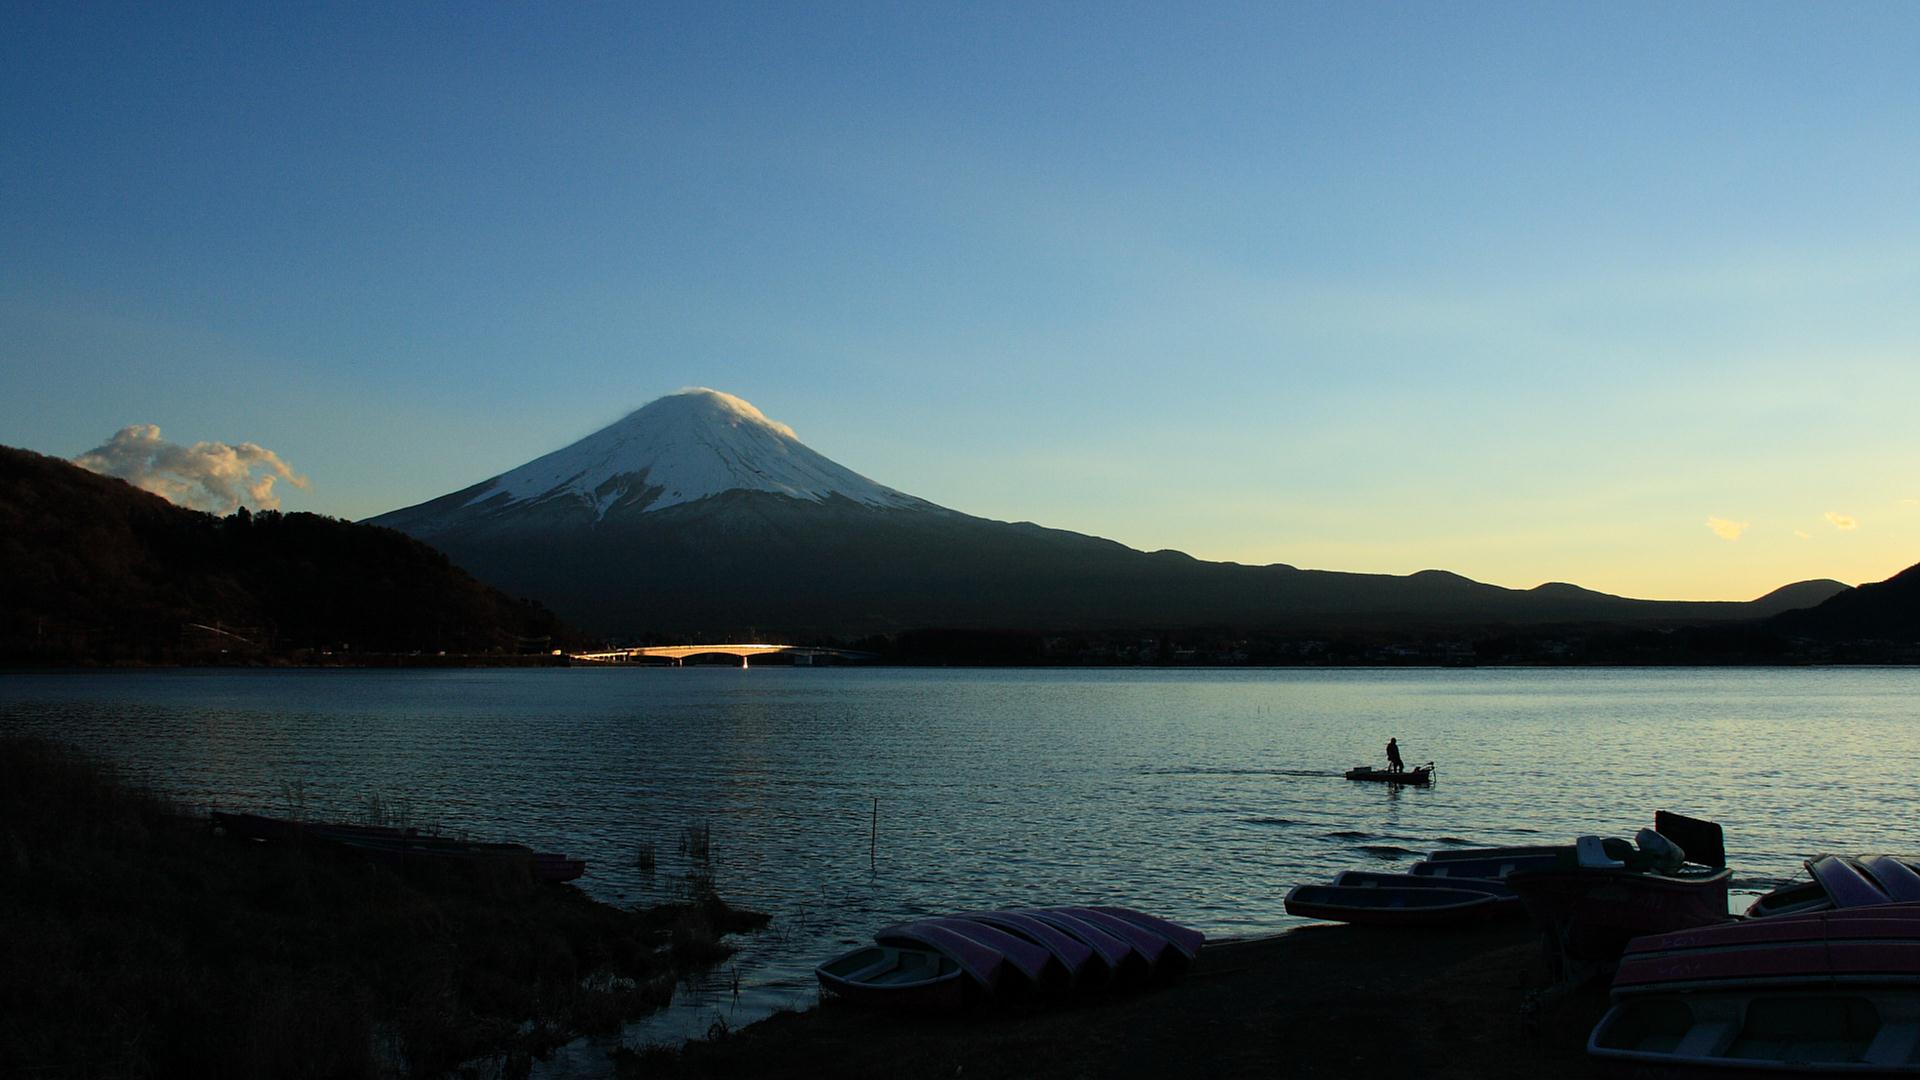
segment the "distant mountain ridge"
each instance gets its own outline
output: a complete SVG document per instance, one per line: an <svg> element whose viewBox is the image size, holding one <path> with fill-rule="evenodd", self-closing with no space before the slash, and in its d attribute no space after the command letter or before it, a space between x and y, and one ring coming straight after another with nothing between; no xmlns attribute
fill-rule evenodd
<svg viewBox="0 0 1920 1080"><path fill-rule="evenodd" d="M1778 614L1770 620L1770 627L1780 633L1824 639L1877 639L1902 642L1920 642L1920 563L1881 582L1864 584L1841 595L1835 595L1816 606L1805 606Z"/></svg>
<svg viewBox="0 0 1920 1080"><path fill-rule="evenodd" d="M1024 523L1006 523L970 516L878 484L817 454L740 398L696 389L660 399L569 447L462 490L371 519L437 546L484 581L543 601L572 621L608 634L686 637L759 633L846 637L930 627L1064 631L1132 628L1240 627L1297 632L1389 627L1407 629L1593 622L1675 625L1759 618L1825 599L1848 588L1835 581L1799 582L1747 603L1630 600L1559 583L1515 591L1435 570L1402 576L1204 562L1175 551L1143 552L1100 538Z"/></svg>

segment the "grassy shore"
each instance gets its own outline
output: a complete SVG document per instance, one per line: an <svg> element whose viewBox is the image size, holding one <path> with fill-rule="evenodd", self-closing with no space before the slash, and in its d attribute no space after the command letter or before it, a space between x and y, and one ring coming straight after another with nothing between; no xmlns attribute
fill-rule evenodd
<svg viewBox="0 0 1920 1080"><path fill-rule="evenodd" d="M1468 930L1399 932L1319 925L1264 939L1209 945L1183 979L1154 991L1015 1013L982 1012L958 1018L877 1015L831 1001L809 1012L779 1015L723 1038L627 1060L626 1076L723 1077L1081 1078L1086 1077L1328 1077L1405 1076L1491 1080L1549 1077L1566 1080L1603 1075L1584 1053L1584 1040L1605 1007L1604 988L1590 988L1537 1013L1527 1007L1529 994L1547 983L1538 936L1522 923Z"/></svg>
<svg viewBox="0 0 1920 1080"><path fill-rule="evenodd" d="M717 962L730 952L721 935L764 924L765 917L732 910L710 893L687 903L632 911L598 903L571 887L535 882L523 865L384 868L327 846L257 844L220 837L158 796L130 787L99 761L54 743L28 739L0 739L0 1077L368 1077L442 1074L479 1059L496 1075L522 1074L533 1057L580 1032L607 1032L667 1000L682 971Z"/></svg>

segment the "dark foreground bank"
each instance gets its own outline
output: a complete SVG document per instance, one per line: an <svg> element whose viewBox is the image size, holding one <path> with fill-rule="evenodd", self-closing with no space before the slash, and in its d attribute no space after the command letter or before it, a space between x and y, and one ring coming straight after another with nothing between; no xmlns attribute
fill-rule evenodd
<svg viewBox="0 0 1920 1080"><path fill-rule="evenodd" d="M595 902L571 887L537 882L524 863L387 867L325 845L251 843L214 835L205 822L119 780L110 768L70 749L38 739L0 739L0 1077L355 1077L437 1075L478 1060L488 1075L523 1075L532 1058L582 1032L609 1032L667 1000L682 971L716 962L730 952L721 935L764 923L764 917L733 911L713 896L655 909L627 910Z"/></svg>
<svg viewBox="0 0 1920 1080"><path fill-rule="evenodd" d="M1603 1075L1584 1053L1584 1040L1606 1005L1604 988L1591 988L1535 1013L1528 997L1547 982L1537 933L1523 924L1473 930L1406 932L1316 925L1272 938L1209 945L1184 979L1156 991L1022 1014L979 1014L959 1019L878 1016L831 1002L806 1013L780 1015L723 1038L629 1057L622 1063L624 1075L687 1077L958 1077L967 1078L1411 1076L1430 1078L1575 1078Z"/></svg>

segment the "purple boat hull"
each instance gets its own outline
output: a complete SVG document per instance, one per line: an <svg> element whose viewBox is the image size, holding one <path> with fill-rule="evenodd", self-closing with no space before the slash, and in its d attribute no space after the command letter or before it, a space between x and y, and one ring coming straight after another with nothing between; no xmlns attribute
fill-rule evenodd
<svg viewBox="0 0 1920 1080"><path fill-rule="evenodd" d="M1025 939L1048 950L1071 978L1077 982L1093 977L1096 970L1099 977L1104 978L1110 973L1104 961L1098 957L1090 946L1066 932L1038 918L1013 911L991 911L965 914L957 917L962 920L981 924Z"/></svg>

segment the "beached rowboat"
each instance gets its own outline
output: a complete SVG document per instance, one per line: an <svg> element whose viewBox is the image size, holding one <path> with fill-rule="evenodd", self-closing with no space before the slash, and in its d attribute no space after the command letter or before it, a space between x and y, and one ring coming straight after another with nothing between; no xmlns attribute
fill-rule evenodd
<svg viewBox="0 0 1920 1080"><path fill-rule="evenodd" d="M1283 902L1287 913L1300 917L1367 925L1427 926L1468 923L1521 914L1518 901L1468 889L1306 884L1291 889Z"/></svg>

